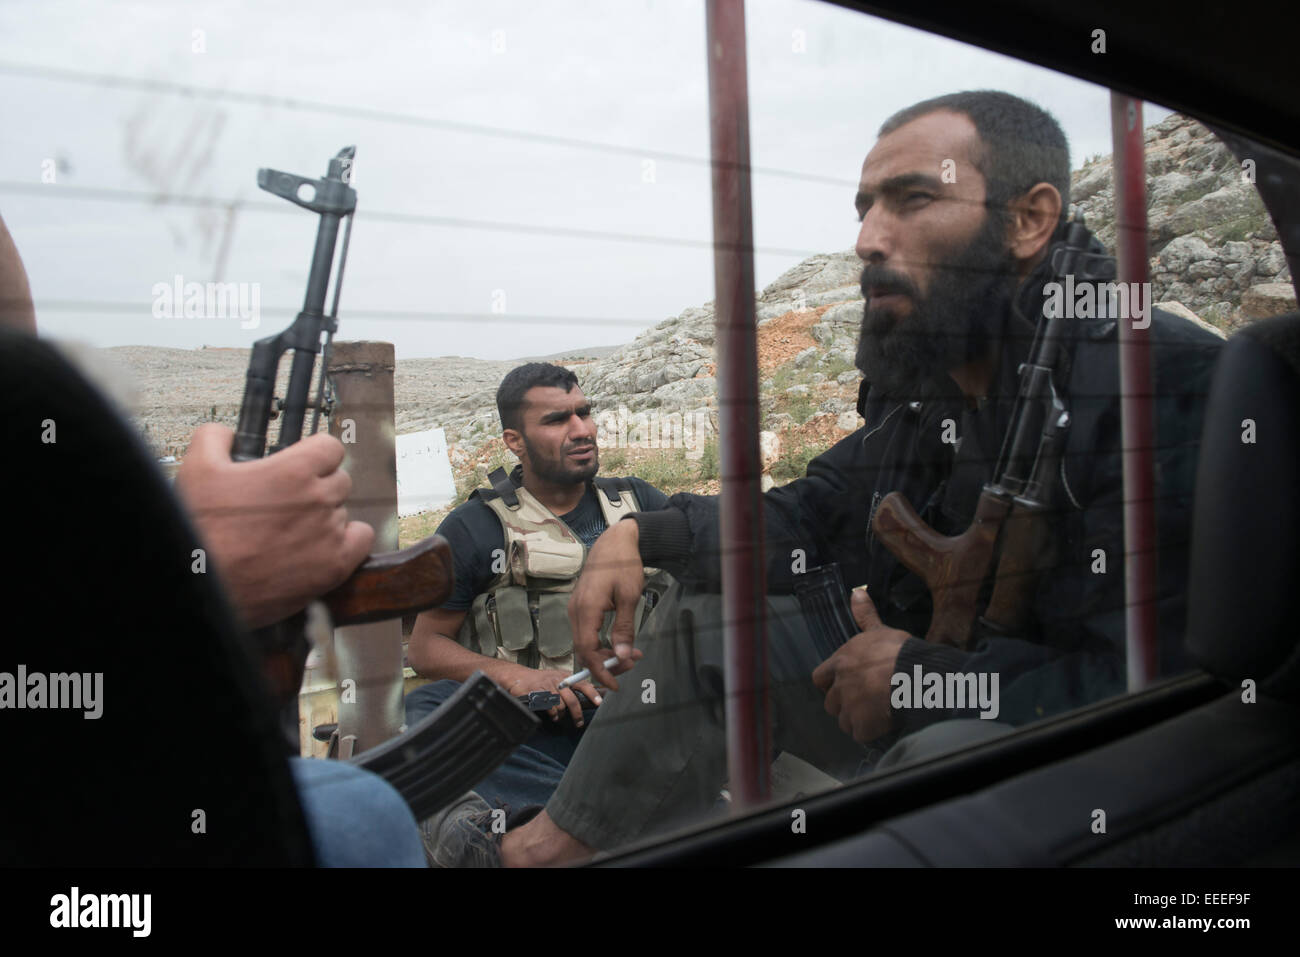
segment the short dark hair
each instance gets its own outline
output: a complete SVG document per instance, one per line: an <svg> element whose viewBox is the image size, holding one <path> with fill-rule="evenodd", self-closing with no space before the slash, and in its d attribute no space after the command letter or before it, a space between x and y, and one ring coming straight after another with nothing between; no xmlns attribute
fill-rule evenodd
<svg viewBox="0 0 1300 957"><path fill-rule="evenodd" d="M567 368L549 363L531 362L511 370L505 377L498 388L496 401L503 429L522 431L522 416L525 404L524 396L531 389L537 387L550 387L563 388L567 393L579 384L576 374Z"/></svg>
<svg viewBox="0 0 1300 957"><path fill-rule="evenodd" d="M986 200L990 214L1002 218L1008 214L1007 207L1011 200L1022 195L1039 182L1049 183L1060 193L1062 202L1061 219L1065 219L1069 203L1070 166L1068 141L1058 122L1047 112L1029 101L1002 91L978 90L944 95L923 101L895 113L880 128L878 137L883 137L909 122L936 111L948 110L966 115L974 124L983 148L972 159L988 185Z"/></svg>

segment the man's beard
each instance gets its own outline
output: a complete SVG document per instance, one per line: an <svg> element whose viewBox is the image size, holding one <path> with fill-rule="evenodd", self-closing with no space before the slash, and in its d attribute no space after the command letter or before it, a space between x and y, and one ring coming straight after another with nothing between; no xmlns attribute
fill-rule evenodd
<svg viewBox="0 0 1300 957"><path fill-rule="evenodd" d="M1003 323L1012 291L1010 279L1015 262L1004 245L1005 227L1003 218L988 213L981 230L964 249L946 259L936 269L929 294L922 299L912 281L884 266L867 265L862 272L861 287L866 300L855 363L872 388L894 398L913 398L925 393L933 380L985 353ZM883 287L909 295L912 310L900 315L888 307L870 308L870 288Z"/></svg>
<svg viewBox="0 0 1300 957"><path fill-rule="evenodd" d="M593 478L599 471L598 449L593 442L590 446L593 453L591 463L583 465L575 464L569 461L568 454L576 449L589 447L584 444L566 444L562 449L558 459L546 457L541 450L532 445L526 433L522 433L525 448L532 471L537 478L558 485L574 485L584 483Z"/></svg>

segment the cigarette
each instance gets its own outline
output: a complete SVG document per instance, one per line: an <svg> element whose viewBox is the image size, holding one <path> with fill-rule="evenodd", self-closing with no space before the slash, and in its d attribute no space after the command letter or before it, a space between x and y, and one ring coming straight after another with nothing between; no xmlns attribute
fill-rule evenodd
<svg viewBox="0 0 1300 957"><path fill-rule="evenodd" d="M562 689L567 688L577 683L588 680L591 676L591 670L585 668L563 680L559 683L558 687ZM607 659L603 663L603 667L607 670L617 665L620 659L616 656Z"/></svg>

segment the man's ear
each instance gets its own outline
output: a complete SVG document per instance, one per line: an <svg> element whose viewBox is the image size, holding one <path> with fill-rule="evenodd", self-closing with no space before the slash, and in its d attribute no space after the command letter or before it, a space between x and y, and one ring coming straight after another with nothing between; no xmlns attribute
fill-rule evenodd
<svg viewBox="0 0 1300 957"><path fill-rule="evenodd" d="M526 454L524 440L521 432L513 429L504 429L502 435L503 442L512 453L522 462Z"/></svg>
<svg viewBox="0 0 1300 957"><path fill-rule="evenodd" d="M1062 209L1061 196L1055 187L1045 182L1040 182L1011 204L1008 237L1011 255L1023 267L1033 266L1047 248L1058 226Z"/></svg>

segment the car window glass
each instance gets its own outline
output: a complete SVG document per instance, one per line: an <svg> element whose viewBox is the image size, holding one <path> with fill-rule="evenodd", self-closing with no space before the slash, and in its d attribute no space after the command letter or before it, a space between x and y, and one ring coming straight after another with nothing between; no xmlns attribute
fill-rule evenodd
<svg viewBox="0 0 1300 957"><path fill-rule="evenodd" d="M1114 326L1154 322L1160 677L1193 668L1181 648L1191 497L1208 368L1221 337L1256 319L1295 308L1290 272L1249 167L1195 119L1144 103L1149 287L1119 290L1103 270L1118 240L1107 89L829 4L751 4L747 15L763 481L773 500L771 639L774 802L836 786L1126 693L1123 505ZM442 429L450 484L434 506L401 519L403 545L425 536L497 466L515 464L501 439L494 392L505 372L523 358L551 357L575 369L592 404L604 475L635 475L667 493L716 494L721 466L714 295L704 5L694 1L611 7L369 4L363 16L296 16L268 27L256 4L236 4L206 18L185 7L161 8L129 26L110 5L69 26L54 10L0 11L11 135L0 165L0 202L30 274L42 333L83 344L165 468L174 469L196 424L236 422L249 344L286 326L300 308L315 226L304 213L256 188L260 166L317 177L340 147L355 142L359 209L342 296L340 337L395 343L398 434ZM728 814L719 610L704 587L695 606L664 600L638 638L653 657L630 673L605 746L578 753L575 777L595 793L627 789L606 849ZM1001 621L970 626L963 649L923 641L933 618L933 593L892 551L875 521L897 492L939 536L964 533L1005 449L1020 363L1047 302L1064 311L1056 386L1071 424L1043 475L1046 519L1021 601ZM905 141L880 127L905 108L935 96L996 88L1047 110L1068 137L1068 206L1097 240L1067 277L1037 260L989 259L989 155L948 129ZM864 583L890 642L842 648L827 671L793 587L833 560L850 588ZM886 388L889 371L953 361L957 349L974 380L914 375ZM870 340L890 345L864 361L860 348L868 299L876 300ZM884 693L864 676L882 654L888 659ZM338 705L309 698L310 723L323 722ZM974 589L977 617L997 594L987 580ZM880 378L859 396L866 363ZM1007 326L1015 305L1028 326Z"/></svg>

